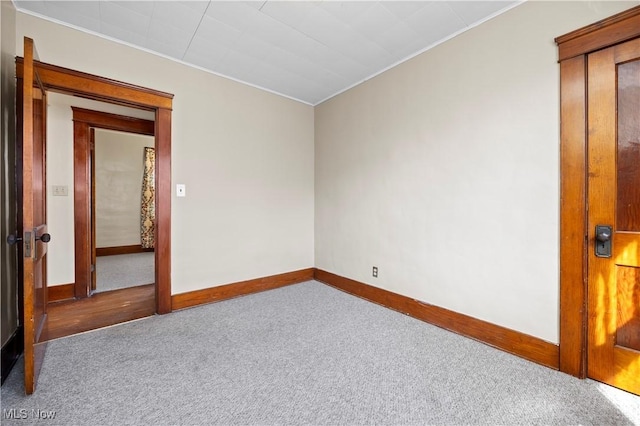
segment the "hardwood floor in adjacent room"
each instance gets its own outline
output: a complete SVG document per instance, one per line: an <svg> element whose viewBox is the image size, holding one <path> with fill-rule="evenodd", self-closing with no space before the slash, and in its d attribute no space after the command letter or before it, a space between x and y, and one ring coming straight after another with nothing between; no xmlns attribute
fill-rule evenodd
<svg viewBox="0 0 640 426"><path fill-rule="evenodd" d="M41 341L46 341L141 318L155 315L155 284L141 286L95 294L89 298L52 303L47 306L48 320L46 328L42 332Z"/></svg>

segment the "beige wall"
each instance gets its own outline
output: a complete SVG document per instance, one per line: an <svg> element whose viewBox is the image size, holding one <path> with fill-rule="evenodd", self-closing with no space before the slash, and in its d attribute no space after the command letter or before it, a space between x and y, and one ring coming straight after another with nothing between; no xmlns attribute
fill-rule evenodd
<svg viewBox="0 0 640 426"><path fill-rule="evenodd" d="M313 266L313 220L314 214L313 133L314 119L312 107L161 58L147 53L28 15L17 13L17 36L28 35L34 39L42 61L175 94L172 124L172 182L185 184L187 197L172 199L172 293L179 293Z"/></svg>
<svg viewBox="0 0 640 426"><path fill-rule="evenodd" d="M172 199L173 294L311 266L317 267L551 341L558 342L558 189L559 77L554 37L638 4L633 2L528 2L314 108L18 12L16 34L34 37L43 61L174 93L172 172L174 182L187 184L187 197ZM381 276L373 280L370 267L379 266Z"/></svg>
<svg viewBox="0 0 640 426"><path fill-rule="evenodd" d="M96 214L96 247L110 247L134 245L141 245L140 235L141 193L144 170L144 147L154 147L154 137L102 129L95 129L95 170Z"/></svg>
<svg viewBox="0 0 640 426"><path fill-rule="evenodd" d="M5 242L8 235L16 232L16 227L15 159L15 68L14 64L15 50L15 30L16 12L12 2L0 1L0 119L1 123L0 146L2 153L2 159L0 163L0 225L1 229L0 238L0 262L1 344L4 345L16 329L18 324L17 297L17 279L16 275L17 259L17 246L8 246Z"/></svg>
<svg viewBox="0 0 640 426"><path fill-rule="evenodd" d="M553 38L638 4L607 2L527 2L315 108L315 172L316 176L315 267L558 343L559 91L559 67ZM379 278L372 278L371 268L379 266Z"/></svg>
<svg viewBox="0 0 640 426"><path fill-rule="evenodd" d="M52 238L48 245L47 260L48 285L52 286L66 284L75 282L74 243L74 203L73 188L74 183L73 150L73 115L71 106L140 118L154 120L154 113L61 94L49 91L47 101L48 105L47 112L47 212L48 228ZM66 186L68 190L68 196L53 196L53 185Z"/></svg>

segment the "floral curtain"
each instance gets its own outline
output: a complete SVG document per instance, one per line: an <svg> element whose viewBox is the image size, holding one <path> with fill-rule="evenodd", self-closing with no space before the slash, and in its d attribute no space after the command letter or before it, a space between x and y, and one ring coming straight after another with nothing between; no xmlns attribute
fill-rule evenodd
<svg viewBox="0 0 640 426"><path fill-rule="evenodd" d="M155 242L155 165L155 152L154 148L144 147L144 169L142 187L141 210L141 242L142 248L154 248Z"/></svg>

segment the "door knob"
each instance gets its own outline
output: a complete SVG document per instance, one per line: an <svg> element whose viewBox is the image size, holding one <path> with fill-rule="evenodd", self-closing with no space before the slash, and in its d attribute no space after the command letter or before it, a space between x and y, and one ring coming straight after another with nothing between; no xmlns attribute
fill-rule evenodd
<svg viewBox="0 0 640 426"><path fill-rule="evenodd" d="M613 227L609 225L597 225L595 229L595 256L600 257L611 257L612 247L612 241L611 239L613 231Z"/></svg>
<svg viewBox="0 0 640 426"><path fill-rule="evenodd" d="M606 229L601 229L599 233L597 233L596 238L597 240L601 242L605 242L609 241L611 237L611 233L610 230Z"/></svg>
<svg viewBox="0 0 640 426"><path fill-rule="evenodd" d="M22 237L17 237L17 236L13 234L9 234L11 235L8 235L6 240L9 245L12 245L19 241L22 241Z"/></svg>
<svg viewBox="0 0 640 426"><path fill-rule="evenodd" d="M50 234L46 233L45 233L40 236L39 238L37 235L35 239L38 240L43 241L41 242L46 243L50 242L51 238Z"/></svg>

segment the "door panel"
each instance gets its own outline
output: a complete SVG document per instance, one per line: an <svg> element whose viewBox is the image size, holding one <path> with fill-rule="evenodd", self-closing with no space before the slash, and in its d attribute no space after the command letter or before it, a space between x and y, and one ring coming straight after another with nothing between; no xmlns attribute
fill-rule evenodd
<svg viewBox="0 0 640 426"><path fill-rule="evenodd" d="M22 177L23 267L24 345L25 391L28 395L34 392L46 347L46 343L39 343L41 333L46 324L46 257L48 237L46 223L46 184L45 180L46 148L45 138L46 132L46 94L33 67L33 62L37 57L33 40L24 37L24 67L22 83L21 113L22 123Z"/></svg>
<svg viewBox="0 0 640 426"><path fill-rule="evenodd" d="M618 121L617 125L618 131L617 160L617 190L616 229L623 231L629 231L640 232L640 185L640 166L640 117L640 60L619 64L617 68Z"/></svg>
<svg viewBox="0 0 640 426"><path fill-rule="evenodd" d="M640 126L640 38L588 55L588 218L590 247L588 257L588 376L640 395ZM596 225L612 225L611 255L607 257L596 257Z"/></svg>

